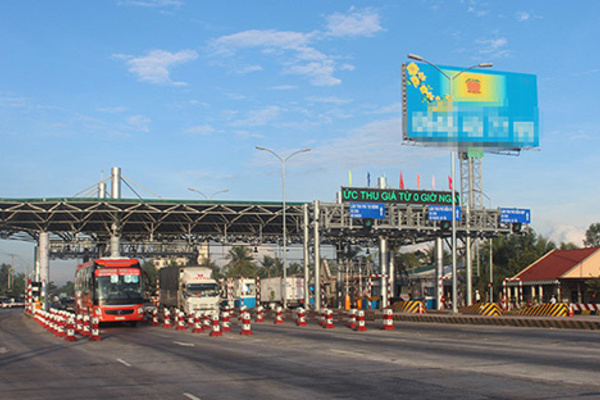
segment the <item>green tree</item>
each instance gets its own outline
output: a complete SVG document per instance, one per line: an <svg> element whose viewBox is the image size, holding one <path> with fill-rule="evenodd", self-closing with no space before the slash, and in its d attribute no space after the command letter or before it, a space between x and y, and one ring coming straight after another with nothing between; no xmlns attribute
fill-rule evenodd
<svg viewBox="0 0 600 400"><path fill-rule="evenodd" d="M591 295L594 299L600 298L600 278L596 278L594 279L590 279L585 282L586 286L586 292Z"/></svg>
<svg viewBox="0 0 600 400"><path fill-rule="evenodd" d="M561 241L559 248L561 250L570 250L579 249L579 246L571 242L566 242L568 243L562 242Z"/></svg>
<svg viewBox="0 0 600 400"><path fill-rule="evenodd" d="M282 264L280 260L270 256L264 255L262 260L260 262L260 268L258 269L258 273L261 278L274 277L278 276L282 276Z"/></svg>
<svg viewBox="0 0 600 400"><path fill-rule="evenodd" d="M585 234L584 245L587 247L599 247L600 245L600 223L592 223L588 228Z"/></svg>
<svg viewBox="0 0 600 400"><path fill-rule="evenodd" d="M230 262L225 267L225 273L227 277L238 276L242 276L251 277L256 275L256 266L254 263L251 250L246 246L234 246L229 251L226 257Z"/></svg>

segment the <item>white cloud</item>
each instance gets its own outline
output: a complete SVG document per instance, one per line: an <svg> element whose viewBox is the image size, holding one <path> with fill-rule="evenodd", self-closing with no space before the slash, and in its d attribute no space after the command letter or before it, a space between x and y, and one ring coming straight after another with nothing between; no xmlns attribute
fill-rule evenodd
<svg viewBox="0 0 600 400"><path fill-rule="evenodd" d="M0 106L12 107L16 108L20 108L28 106L28 102L26 98L22 97L0 97Z"/></svg>
<svg viewBox="0 0 600 400"><path fill-rule="evenodd" d="M152 8L175 7L181 7L184 3L179 0L121 0L116 4L123 6L136 6Z"/></svg>
<svg viewBox="0 0 600 400"><path fill-rule="evenodd" d="M446 156L447 152L436 149L426 149L402 145L402 127L401 118L390 118L371 122L352 131L347 134L324 143L312 146L314 154L318 159L310 162L334 168L340 167L358 169L375 164L381 168L393 167L401 163L408 169L411 165L420 164L425 159L430 160L436 156Z"/></svg>
<svg viewBox="0 0 600 400"><path fill-rule="evenodd" d="M127 108L123 106L120 106L116 107L99 107L95 109L99 112L114 114L125 112L127 109Z"/></svg>
<svg viewBox="0 0 600 400"><path fill-rule="evenodd" d="M493 59L509 57L512 54L508 47L508 40L504 37L492 37L490 38L478 39L475 43L479 45L478 55L489 59Z"/></svg>
<svg viewBox="0 0 600 400"><path fill-rule="evenodd" d="M193 50L183 50L176 53L172 53L164 50L157 49L151 51L145 56L136 57L128 55L116 54L112 57L125 60L128 67L129 71L137 75L140 81L148 82L154 84L169 84L178 86L187 85L185 82L176 82L171 80L170 75L170 68L195 60L198 56L197 52Z"/></svg>
<svg viewBox="0 0 600 400"><path fill-rule="evenodd" d="M334 96L330 96L328 97L308 97L307 100L313 102L323 103L327 103L339 105L351 103L353 101L349 99L345 99Z"/></svg>
<svg viewBox="0 0 600 400"><path fill-rule="evenodd" d="M336 62L336 56L326 54L316 48L315 43L326 38L343 37L372 36L383 29L380 24L379 14L372 10L356 10L352 7L347 14L336 13L326 18L328 22L327 31L323 32L315 31L307 33L290 31L266 30L249 30L217 38L208 43L213 56L218 57L234 57L242 50L257 49L264 55L275 59L282 67L282 73L304 76L315 86L332 86L340 84L341 80L334 76L336 70L353 71L355 66L346 63L338 66ZM253 63L250 72L258 71L261 67ZM225 64L229 67L243 63L237 62ZM242 67L241 72L248 72Z"/></svg>
<svg viewBox="0 0 600 400"><path fill-rule="evenodd" d="M516 14L516 18L518 22L523 22L527 21L531 19L531 14L527 12L517 12Z"/></svg>
<svg viewBox="0 0 600 400"><path fill-rule="evenodd" d="M573 243L578 246L583 246L583 241L585 237L586 229L570 225L557 225L552 228L549 234L549 239L556 243L557 247L561 242L568 243Z"/></svg>
<svg viewBox="0 0 600 400"><path fill-rule="evenodd" d="M208 125L199 125L197 126L191 127L185 130L185 132L195 134L203 135L207 135L215 132L215 130L212 126Z"/></svg>
<svg viewBox="0 0 600 400"><path fill-rule="evenodd" d="M149 132L149 125L151 121L150 119L144 116L140 115L134 115L126 118L127 126L131 129L142 132Z"/></svg>
<svg viewBox="0 0 600 400"><path fill-rule="evenodd" d="M326 34L330 36L339 37L372 36L383 29L380 23L380 15L376 12L370 9L359 11L352 7L347 14L335 13L327 17L327 30Z"/></svg>
<svg viewBox="0 0 600 400"><path fill-rule="evenodd" d="M282 85L278 86L274 86L269 88L269 89L274 90L291 90L298 89L298 87L297 86L287 85Z"/></svg>
<svg viewBox="0 0 600 400"><path fill-rule="evenodd" d="M233 126L262 126L276 119L280 114L280 108L276 106L269 106L262 109L258 110L249 111L246 115L245 119L236 121L231 124Z"/></svg>

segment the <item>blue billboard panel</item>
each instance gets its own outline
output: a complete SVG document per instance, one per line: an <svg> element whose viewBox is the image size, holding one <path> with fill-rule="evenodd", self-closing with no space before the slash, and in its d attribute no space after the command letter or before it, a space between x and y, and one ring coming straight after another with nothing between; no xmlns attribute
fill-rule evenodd
<svg viewBox="0 0 600 400"><path fill-rule="evenodd" d="M385 204L375 203L350 203L350 217L356 219L368 218L371 219L385 219Z"/></svg>
<svg viewBox="0 0 600 400"><path fill-rule="evenodd" d="M523 223L530 224L531 211L528 209L506 208L500 208L500 223Z"/></svg>
<svg viewBox="0 0 600 400"><path fill-rule="evenodd" d="M479 148L483 150L514 149L539 146L539 122L537 98L537 80L536 75L476 69L465 71L461 68L440 66L440 71L428 64L412 62L403 66L403 131L405 140L431 144L444 145L468 148Z"/></svg>
<svg viewBox="0 0 600 400"><path fill-rule="evenodd" d="M443 205L441 206L436 205L432 205L428 207L428 221L451 221L452 211L452 207ZM461 219L461 206L455 206L456 212L456 216L455 220L460 221Z"/></svg>

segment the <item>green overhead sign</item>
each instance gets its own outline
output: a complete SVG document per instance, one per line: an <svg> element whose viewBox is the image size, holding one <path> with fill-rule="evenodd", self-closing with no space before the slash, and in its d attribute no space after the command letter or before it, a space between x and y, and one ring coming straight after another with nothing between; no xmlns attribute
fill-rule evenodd
<svg viewBox="0 0 600 400"><path fill-rule="evenodd" d="M452 205L452 193L444 191L431 191L413 190L391 189L359 188L347 187L341 187L342 201L347 203L352 202L366 202L390 204L407 204L430 205ZM460 204L459 194L456 192L456 205Z"/></svg>

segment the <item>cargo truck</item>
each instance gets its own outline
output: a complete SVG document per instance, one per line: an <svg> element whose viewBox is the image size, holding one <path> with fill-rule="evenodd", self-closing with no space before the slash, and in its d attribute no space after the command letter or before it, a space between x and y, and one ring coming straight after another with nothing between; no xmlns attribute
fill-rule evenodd
<svg viewBox="0 0 600 400"><path fill-rule="evenodd" d="M159 275L159 282L160 294L159 299L160 305L167 307L176 308L186 313L201 312L218 312L220 299L218 283L212 278L212 269L204 267L192 266L173 266L163 268L158 271Z"/></svg>
<svg viewBox="0 0 600 400"><path fill-rule="evenodd" d="M272 308L282 305L282 289L284 280L283 277L276 277L272 278L265 278L261 280L260 301L262 305ZM296 307L304 304L304 281L303 277L286 277L286 289L287 305L290 307Z"/></svg>

